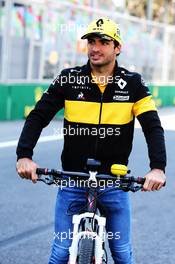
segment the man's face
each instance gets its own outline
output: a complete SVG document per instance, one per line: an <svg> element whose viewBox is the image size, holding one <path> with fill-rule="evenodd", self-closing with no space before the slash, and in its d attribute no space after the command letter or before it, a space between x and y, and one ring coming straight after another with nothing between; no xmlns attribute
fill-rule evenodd
<svg viewBox="0 0 175 264"><path fill-rule="evenodd" d="M114 61L115 61L116 57L116 55L120 53L121 48L120 44L118 47L115 47L114 42L113 40L106 40L96 37L89 37L87 41L88 41L87 47L88 49L88 57L90 61L90 63L94 66L104 66L109 64Z"/></svg>

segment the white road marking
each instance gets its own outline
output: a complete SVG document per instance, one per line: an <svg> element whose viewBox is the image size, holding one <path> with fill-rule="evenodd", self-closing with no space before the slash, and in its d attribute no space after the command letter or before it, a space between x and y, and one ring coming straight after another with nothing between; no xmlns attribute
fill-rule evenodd
<svg viewBox="0 0 175 264"><path fill-rule="evenodd" d="M61 140L63 139L63 135L61 134L59 135L54 135L46 136L42 136L38 141L38 143L40 143L52 141ZM0 142L0 148L14 147L15 146L16 148L18 141L19 140L12 140L10 141Z"/></svg>

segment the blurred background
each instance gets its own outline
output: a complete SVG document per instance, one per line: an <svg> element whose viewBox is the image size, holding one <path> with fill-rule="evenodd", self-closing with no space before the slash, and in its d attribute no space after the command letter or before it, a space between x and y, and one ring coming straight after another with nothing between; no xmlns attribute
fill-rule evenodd
<svg viewBox="0 0 175 264"><path fill-rule="evenodd" d="M68 0L70 1L52 0L0 0L0 120L11 120L25 118L38 100L53 78L58 75L61 69L78 65L85 64L87 60L86 49L86 41L80 39L87 25L91 20L101 16L106 16L116 21L120 26L124 43L121 55L118 57L120 65L125 67L132 71L138 71L148 83L155 99L157 106L175 105L175 48L175 0L106 0ZM167 93L168 87L171 87L171 92Z"/></svg>

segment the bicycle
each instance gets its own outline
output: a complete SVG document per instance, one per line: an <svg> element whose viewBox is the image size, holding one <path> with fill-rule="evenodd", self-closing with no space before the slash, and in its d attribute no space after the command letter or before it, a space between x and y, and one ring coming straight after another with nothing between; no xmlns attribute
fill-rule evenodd
<svg viewBox="0 0 175 264"><path fill-rule="evenodd" d="M58 186L60 186L62 182L67 183L69 182L70 178L76 180L77 183L83 180L85 182L85 186L88 187L87 196L87 203L81 210L78 214L73 215L73 236L72 243L69 249L69 260L68 264L100 264L108 262L107 254L105 248L105 241L104 237L105 233L105 227L106 221L104 209L100 204L98 200L97 191L101 180L106 183L112 183L116 189L120 189L124 191L130 191L135 192L140 190L143 186L145 179L141 177L126 176L129 172L127 167L120 164L116 164L112 165L111 170L112 175L102 174L98 174L98 169L100 165L100 161L89 159L87 161L87 168L90 173L64 171L58 170L37 168L36 172L38 176L38 181L42 181L48 185L55 184ZM102 192L100 195L104 194Z"/></svg>

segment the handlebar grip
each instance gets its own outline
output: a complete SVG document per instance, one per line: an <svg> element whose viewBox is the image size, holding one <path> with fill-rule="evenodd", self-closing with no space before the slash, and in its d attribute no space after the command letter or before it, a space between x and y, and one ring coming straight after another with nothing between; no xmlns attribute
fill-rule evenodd
<svg viewBox="0 0 175 264"><path fill-rule="evenodd" d="M36 174L39 175L48 175L48 169L46 168L37 168L36 170Z"/></svg>
<svg viewBox="0 0 175 264"><path fill-rule="evenodd" d="M141 177L138 177L137 179L137 183L138 183L143 185L145 182L145 178Z"/></svg>
<svg viewBox="0 0 175 264"><path fill-rule="evenodd" d="M137 182L143 185L144 184L146 179L142 177L138 177L137 180ZM164 182L163 187L167 186L166 185L166 180L165 183Z"/></svg>

